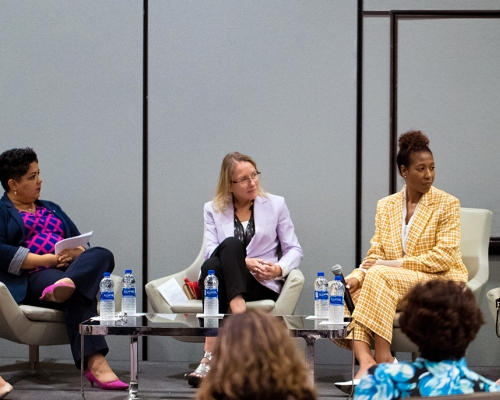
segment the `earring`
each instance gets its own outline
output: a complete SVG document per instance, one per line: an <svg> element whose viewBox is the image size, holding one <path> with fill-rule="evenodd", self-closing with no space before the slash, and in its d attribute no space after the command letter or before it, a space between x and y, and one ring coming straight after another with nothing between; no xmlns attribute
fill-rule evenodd
<svg viewBox="0 0 500 400"><path fill-rule="evenodd" d="M17 195L17 191L14 191L14 194Z"/></svg>

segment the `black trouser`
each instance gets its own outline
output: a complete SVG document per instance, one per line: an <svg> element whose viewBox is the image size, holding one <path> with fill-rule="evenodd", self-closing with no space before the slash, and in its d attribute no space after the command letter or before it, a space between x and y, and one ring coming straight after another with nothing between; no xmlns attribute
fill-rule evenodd
<svg viewBox="0 0 500 400"><path fill-rule="evenodd" d="M245 301L253 301L266 299L277 300L279 294L275 292L258 282L249 271L246 266L245 260L246 256L246 250L242 242L234 237L228 237L215 249L210 258L205 261L201 268L201 275L199 281L202 295L204 298L204 282L209 270L214 270L219 282L219 313L227 313L229 302L238 295L242 295Z"/></svg>
<svg viewBox="0 0 500 400"><path fill-rule="evenodd" d="M28 286L26 298L21 303L42 307L62 310L69 338L72 353L76 366L80 369L81 351L81 336L79 332L79 324L84 321L97 315L97 295L104 272L112 272L114 268L114 256L109 250L98 247L94 247L85 251L79 256L66 268L52 268L30 273L28 277ZM63 303L50 302L39 300L44 288L63 278L69 278L74 282L76 289L69 299ZM103 336L85 335L84 344L84 358L99 353L105 356L109 349Z"/></svg>

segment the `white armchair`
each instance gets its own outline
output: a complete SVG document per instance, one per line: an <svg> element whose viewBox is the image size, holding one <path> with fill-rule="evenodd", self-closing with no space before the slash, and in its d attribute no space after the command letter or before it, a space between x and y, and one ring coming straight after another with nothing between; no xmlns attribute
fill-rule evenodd
<svg viewBox="0 0 500 400"><path fill-rule="evenodd" d="M478 305L480 305L484 296L489 274L488 250L492 219L492 214L491 210L470 208L461 208L461 250L463 262L468 270L469 278L467 285L473 292L476 298ZM393 340L391 346L391 350L395 352L411 352L416 359L418 349L416 345L402 332L399 326L399 313L397 313L394 321Z"/></svg>
<svg viewBox="0 0 500 400"><path fill-rule="evenodd" d="M496 323L497 317L496 299L500 298L500 287L498 287L492 289L488 291L486 295L489 309L493 317L493 319Z"/></svg>
<svg viewBox="0 0 500 400"><path fill-rule="evenodd" d="M184 285L184 278L188 278L191 281L197 281L200 269L204 261L204 251L205 241L203 240L200 251L194 262L184 270L168 276L154 280L146 284L146 291L149 302L155 313L202 313L202 300L189 300L181 304L171 305L165 300L158 290L158 287L173 277L181 287ZM275 315L291 315L294 311L304 283L304 277L301 271L294 269L288 275L279 297L276 302L269 300L254 301L246 303L248 309L257 308Z"/></svg>
<svg viewBox="0 0 500 400"><path fill-rule="evenodd" d="M26 369L33 371L38 369L39 361L39 346L57 345L68 344L69 340L64 322L63 312L58 310L27 305L17 304L4 283L0 282L0 337L7 340L17 343L29 345L29 360L28 365L21 363L15 364L11 369L19 370ZM115 284L115 299L117 310L121 305L121 277L112 274L111 276ZM9 369L8 367L2 367L2 370Z"/></svg>

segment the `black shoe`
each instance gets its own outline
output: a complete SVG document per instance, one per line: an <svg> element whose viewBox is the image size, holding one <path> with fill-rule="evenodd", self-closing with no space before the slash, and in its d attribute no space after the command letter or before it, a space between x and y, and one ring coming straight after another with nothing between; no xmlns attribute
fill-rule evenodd
<svg viewBox="0 0 500 400"><path fill-rule="evenodd" d="M195 371L185 374L185 379L187 379L189 385L193 387L198 388L202 380L208 373L210 369L210 365L209 364L212 359L212 352L205 351L203 358L207 358L208 362L199 364Z"/></svg>
<svg viewBox="0 0 500 400"><path fill-rule="evenodd" d="M200 386L202 378L200 376L194 375L194 371L193 373L187 374L186 380L187 378L188 384L192 387L197 388Z"/></svg>
<svg viewBox="0 0 500 400"><path fill-rule="evenodd" d="M352 380L343 382L335 382L334 384L336 388L347 394L353 394L356 386L360 383L360 379L356 379Z"/></svg>

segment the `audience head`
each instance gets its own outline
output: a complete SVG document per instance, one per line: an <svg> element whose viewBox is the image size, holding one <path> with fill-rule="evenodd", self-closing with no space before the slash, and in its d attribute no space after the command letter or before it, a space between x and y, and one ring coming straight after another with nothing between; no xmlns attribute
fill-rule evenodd
<svg viewBox="0 0 500 400"><path fill-rule="evenodd" d="M3 152L0 156L0 179L2 186L7 193L11 190L8 183L10 179L20 182L22 177L28 172L30 165L34 162L38 162L37 154L30 148L16 148Z"/></svg>
<svg viewBox="0 0 500 400"><path fill-rule="evenodd" d="M232 152L225 156L222 162L219 179L214 200L216 210L221 211L225 211L227 208L232 198L232 190L236 184L232 182L238 178L235 175L236 166L240 163L248 163L251 165L253 170L258 171L256 162L249 156L236 152ZM257 180L257 195L264 195L264 192Z"/></svg>
<svg viewBox="0 0 500 400"><path fill-rule="evenodd" d="M287 329L282 320L277 317L259 311L249 310L244 313L230 316L225 323L217 341L209 373L200 386L197 398L199 400L217 399L280 400L292 399L297 400L316 399L314 389L309 385L307 370L303 361L290 337Z"/></svg>
<svg viewBox="0 0 500 400"><path fill-rule="evenodd" d="M431 361L441 361L447 359L457 360L463 357L469 344L475 337L484 321L482 313L477 305L473 292L463 283L459 283L449 280L434 279L425 283L419 283L408 292L403 301L402 315L399 320L401 329L419 348L421 356Z"/></svg>

